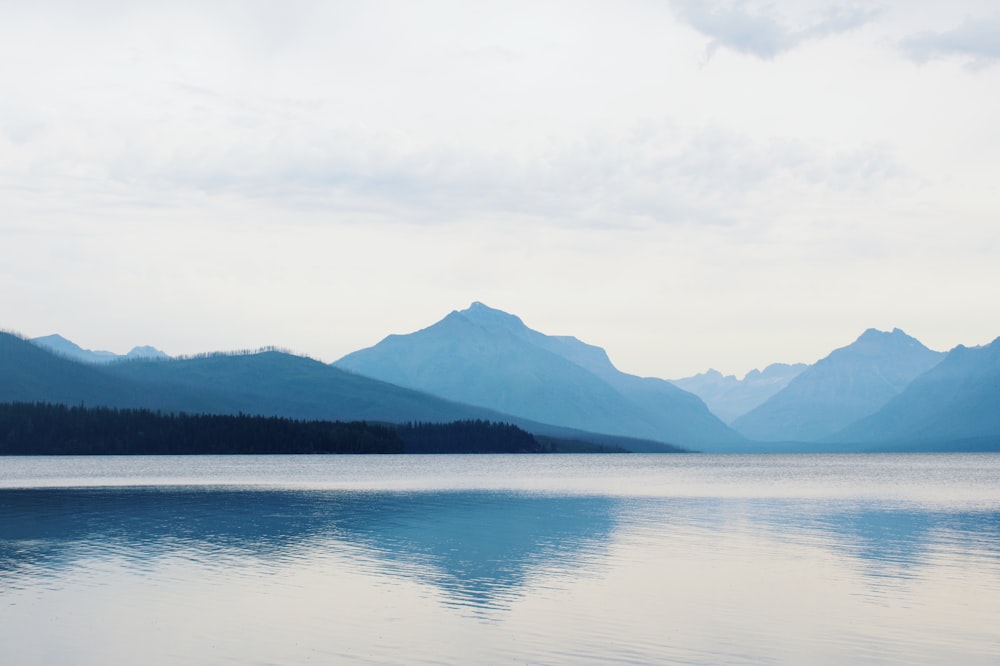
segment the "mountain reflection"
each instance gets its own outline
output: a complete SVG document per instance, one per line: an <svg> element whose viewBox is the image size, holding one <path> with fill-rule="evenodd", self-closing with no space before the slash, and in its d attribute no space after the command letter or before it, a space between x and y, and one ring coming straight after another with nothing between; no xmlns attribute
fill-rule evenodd
<svg viewBox="0 0 1000 666"><path fill-rule="evenodd" d="M439 587L449 604L483 608L502 606L521 591L534 571L579 573L579 565L600 555L609 540L615 524L615 499L604 497L557 497L473 491L409 493L323 491L117 488L0 490L0 588L16 588L94 558L123 557L127 566L143 567L153 558L176 555L200 561L252 556L273 566L326 550L349 555L359 564L387 576L412 578Z"/></svg>
<svg viewBox="0 0 1000 666"><path fill-rule="evenodd" d="M903 580L914 576L917 569L928 565L940 555L950 552L961 552L992 560L995 566L1000 560L1000 514L989 512L952 513L904 509L858 510L833 514L826 520L831 524L830 528L837 536L838 551L857 559L861 566L861 574L877 578Z"/></svg>
<svg viewBox="0 0 1000 666"><path fill-rule="evenodd" d="M992 567L1000 567L1000 514L994 511L948 512L860 505L840 507L781 500L626 498L603 496L561 496L484 491L402 492L224 489L108 488L0 490L0 592L44 582L65 571L112 558L124 566L140 569L160 557L175 556L221 568L234 558L253 558L263 571L328 552L351 558L353 565L385 579L408 579L437 587L447 605L482 610L505 608L543 575L549 583L562 576L570 580L608 560L611 540L618 532L654 533L665 554L671 543L680 543L695 530L723 549L731 526L746 521L757 531L784 544L817 547L845 556L872 587L906 580L948 550L974 554Z"/></svg>
<svg viewBox="0 0 1000 666"><path fill-rule="evenodd" d="M951 511L889 506L877 503L848 503L842 506L784 500L756 502L754 520L782 541L822 548L847 559L873 589L919 577L920 568L933 565L938 556L959 553L980 558L994 567L1000 567L1000 513L993 510L973 511Z"/></svg>

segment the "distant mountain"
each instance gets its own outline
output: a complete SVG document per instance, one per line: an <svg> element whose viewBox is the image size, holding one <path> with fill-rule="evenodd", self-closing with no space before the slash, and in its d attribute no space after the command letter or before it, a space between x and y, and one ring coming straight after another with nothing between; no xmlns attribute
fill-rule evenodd
<svg viewBox="0 0 1000 666"><path fill-rule="evenodd" d="M464 311L454 311L433 326L405 335L391 335L373 347L349 354L333 364L340 368L432 394L537 421L615 435L645 438L697 448L742 442L742 438L711 414L701 399L659 379L642 378L620 372L611 363L603 349L582 342L572 337L548 336L528 328L519 318L477 302Z"/></svg>
<svg viewBox="0 0 1000 666"><path fill-rule="evenodd" d="M55 353L39 345L9 333L0 333L0 402L48 402L73 405L161 408L169 410L186 408L197 398L189 393L181 391L165 391L140 381L124 380L107 372L106 366L96 366L72 360L62 353Z"/></svg>
<svg viewBox="0 0 1000 666"><path fill-rule="evenodd" d="M84 349L58 334L45 336L31 339L30 342L66 358L86 363L99 364L111 362L117 359L118 355L108 351L97 351Z"/></svg>
<svg viewBox="0 0 1000 666"><path fill-rule="evenodd" d="M843 442L894 443L910 448L921 448L932 445L962 445L961 448L989 448L996 451L1000 446L1000 337L987 346L971 348L960 346L954 349L938 364L916 379L878 411L833 435L830 439Z"/></svg>
<svg viewBox="0 0 1000 666"><path fill-rule="evenodd" d="M158 359L163 360L172 358L164 352L151 346L146 345L134 347L124 355L124 359Z"/></svg>
<svg viewBox="0 0 1000 666"><path fill-rule="evenodd" d="M135 347L125 355L119 355L109 351L99 351L84 349L78 345L58 334L30 339L35 344L64 357L86 363L95 364L104 364L123 359L144 358L170 358L167 354L151 346L139 346Z"/></svg>
<svg viewBox="0 0 1000 666"><path fill-rule="evenodd" d="M903 391L909 383L941 361L943 353L930 350L918 341L897 328L888 333L869 328L851 345L836 350L797 376L784 388L761 405L735 420L732 425L737 431L756 441L817 441L830 436L854 422L877 411L892 398Z"/></svg>
<svg viewBox="0 0 1000 666"><path fill-rule="evenodd" d="M307 420L359 420L398 423L476 420L511 423L538 435L645 452L669 452L677 449L652 441L590 433L582 430L539 423L483 408L462 404L351 373L311 359L275 351L241 354L210 354L188 359L139 359L97 366L72 360L12 334L0 332L0 402L48 402L57 404L151 409L175 412L277 416Z"/></svg>
<svg viewBox="0 0 1000 666"><path fill-rule="evenodd" d="M680 388L696 395L702 399L713 413L725 422L730 424L737 418L757 407L786 386L797 376L807 368L806 364L791 364L775 363L768 366L762 371L755 369L750 372L741 380L732 375L725 375L714 369L690 377L669 381Z"/></svg>

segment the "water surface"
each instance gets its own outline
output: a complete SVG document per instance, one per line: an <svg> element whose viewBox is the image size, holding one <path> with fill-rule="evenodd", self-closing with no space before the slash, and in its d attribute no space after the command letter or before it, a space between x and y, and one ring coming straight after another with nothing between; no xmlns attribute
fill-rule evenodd
<svg viewBox="0 0 1000 666"><path fill-rule="evenodd" d="M99 664L498 663L576 664L581 663L1000 663L1000 456L991 454L788 456L619 455L612 456L365 456L0 458L0 652L5 663Z"/></svg>

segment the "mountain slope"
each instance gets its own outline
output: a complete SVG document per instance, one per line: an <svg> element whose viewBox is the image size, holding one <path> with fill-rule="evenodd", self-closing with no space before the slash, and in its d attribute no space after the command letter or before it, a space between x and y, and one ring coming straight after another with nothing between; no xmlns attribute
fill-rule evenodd
<svg viewBox="0 0 1000 666"><path fill-rule="evenodd" d="M219 354L180 360L135 360L100 366L70 360L10 334L0 333L0 402L46 402L75 405L145 408L202 413L240 413L281 416L300 419L412 421L445 421L467 419L500 420L501 415L348 373L313 360L278 352L238 355Z"/></svg>
<svg viewBox="0 0 1000 666"><path fill-rule="evenodd" d="M470 419L498 419L500 415L353 374L307 358L275 351L245 354L215 354L179 360L139 360L115 364L107 368L108 374L129 381L141 381L161 387L165 392L182 391L192 392L202 398L198 410L214 413L243 413L281 416L302 419L390 421L446 421Z"/></svg>
<svg viewBox="0 0 1000 666"><path fill-rule="evenodd" d="M0 332L0 402L48 402L72 405L128 407L142 407L167 410L188 409L199 401L199 397L185 390L166 391L140 380L124 380L109 373L106 366L88 365L49 351L13 334Z"/></svg>
<svg viewBox="0 0 1000 666"><path fill-rule="evenodd" d="M518 317L475 302L468 310L453 312L432 326L407 335L391 335L373 347L349 354L335 363L337 367L448 398L542 422L617 435L646 438L693 447L738 442L742 439L712 415L698 398L662 380L639 378L616 370L603 350L570 337L547 336L526 327Z"/></svg>
<svg viewBox="0 0 1000 666"><path fill-rule="evenodd" d="M844 442L955 443L964 440L993 440L995 447L1000 444L1000 337L987 346L974 348L960 346L951 351L943 361L916 379L901 393L889 401L882 409L835 434L830 439Z"/></svg>
<svg viewBox="0 0 1000 666"><path fill-rule="evenodd" d="M699 396L714 414L727 423L731 423L737 418L757 407L786 386L797 376L807 368L806 364L793 364L775 363L768 366L762 371L755 369L750 372L741 380L732 375L724 375L713 368L704 373L671 381L675 386Z"/></svg>
<svg viewBox="0 0 1000 666"><path fill-rule="evenodd" d="M572 336L547 336L522 326L525 339L591 372L640 409L653 423L656 430L649 433L670 431L673 441L689 442L693 445L712 447L717 444L740 444L742 439L733 430L720 428L720 422L699 397L676 386L671 382L657 378L641 377L621 372L612 364L604 349L583 342Z"/></svg>
<svg viewBox="0 0 1000 666"><path fill-rule="evenodd" d="M940 362L945 354L931 350L897 328L888 333L869 328L851 345L836 350L800 374L784 388L761 405L733 422L733 427L749 438L760 441L817 441L830 436L850 424L877 411L918 376Z"/></svg>

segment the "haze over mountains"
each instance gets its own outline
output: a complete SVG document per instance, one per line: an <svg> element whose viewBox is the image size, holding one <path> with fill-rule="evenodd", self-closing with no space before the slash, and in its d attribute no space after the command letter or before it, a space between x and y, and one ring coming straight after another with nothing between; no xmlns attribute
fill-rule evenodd
<svg viewBox="0 0 1000 666"><path fill-rule="evenodd" d="M761 404L788 385L791 381L808 367L805 363L792 364L774 363L762 370L754 369L741 380L732 375L724 375L715 369L711 369L704 373L681 379L671 380L673 384L702 398L713 413L728 424Z"/></svg>
<svg viewBox="0 0 1000 666"><path fill-rule="evenodd" d="M1000 339L985 347L958 347L947 354L930 350L899 329L884 333L873 329L811 366L774 364L738 380L713 371L674 382L625 374L616 369L603 349L567 336L549 336L529 328L516 316L475 303L465 310L452 312L436 324L407 335L391 335L372 347L355 352L330 365L274 350L173 359L152 348L137 348L125 356L84 350L57 335L30 341L0 333L0 402L48 402L76 405L149 408L174 412L284 416L298 419L443 422L472 419L513 423L533 433L641 451L666 451L670 443L701 451L844 450L1000 450ZM729 427L697 396L674 384L691 387L728 418L742 410Z"/></svg>

